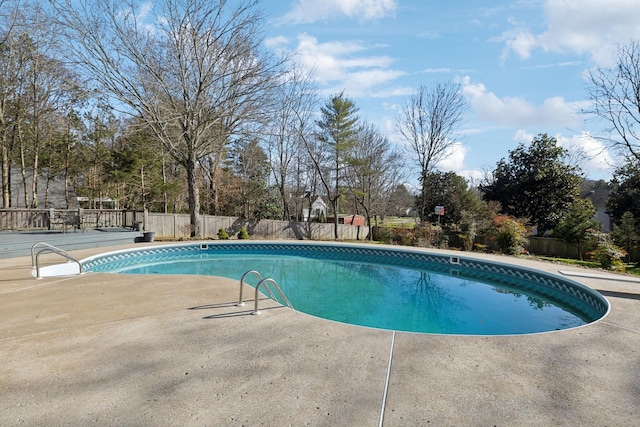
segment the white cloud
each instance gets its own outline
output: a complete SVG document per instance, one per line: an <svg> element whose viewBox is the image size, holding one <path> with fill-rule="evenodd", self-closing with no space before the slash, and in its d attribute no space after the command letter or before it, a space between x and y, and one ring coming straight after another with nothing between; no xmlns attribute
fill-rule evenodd
<svg viewBox="0 0 640 427"><path fill-rule="evenodd" d="M531 56L531 50L536 46L537 42L536 37L527 30L525 29L518 28L505 34L504 38L506 42L506 46L501 59L505 59L512 50L515 54L521 58L526 59Z"/></svg>
<svg viewBox="0 0 640 427"><path fill-rule="evenodd" d="M456 173L466 179L470 186L475 187L485 179L487 175L486 171L473 169L471 170L463 170Z"/></svg>
<svg viewBox="0 0 640 427"><path fill-rule="evenodd" d="M437 163L436 168L442 171L451 171L464 178L473 185L481 181L485 174L485 172L478 170L468 169L465 160L471 148L462 144L461 142L456 142L451 147L440 162Z"/></svg>
<svg viewBox="0 0 640 427"><path fill-rule="evenodd" d="M455 69L446 67L442 67L440 68L428 68L423 70L422 72L428 74L460 74L471 73L475 70L469 69Z"/></svg>
<svg viewBox="0 0 640 427"><path fill-rule="evenodd" d="M564 137L560 135L555 135L559 145L569 151L570 155L588 176L599 176L604 173L610 175L615 167L615 161L610 154L606 145L586 132L569 137Z"/></svg>
<svg viewBox="0 0 640 427"><path fill-rule="evenodd" d="M569 51L590 56L597 64L608 65L615 57L618 45L640 37L640 8L637 0L546 0L544 4L544 13L546 24L546 31L535 35L530 29L512 21L513 29L503 34L502 40L506 43L504 55L514 52L520 58L528 58L534 49L559 52Z"/></svg>
<svg viewBox="0 0 640 427"><path fill-rule="evenodd" d="M518 129L515 134L513 138L513 140L517 142L518 144L523 143L528 143L532 141L535 136L534 134L526 132L524 129Z"/></svg>
<svg viewBox="0 0 640 427"><path fill-rule="evenodd" d="M372 97L381 96L377 91L378 86L392 82L406 73L390 68L393 62L392 58L382 55L365 55L366 51L377 48L379 46L370 46L358 41L346 41L321 43L314 37L304 33L297 36L297 45L294 49L296 59L300 65L311 72L314 79L324 87L323 93L332 94L344 90L349 97L366 96ZM283 49L286 44L286 39L280 37L268 40L268 46L277 49ZM384 94L395 93L405 94L410 92L408 88L386 88Z"/></svg>
<svg viewBox="0 0 640 427"><path fill-rule="evenodd" d="M531 126L562 126L571 127L576 125L579 120L578 109L574 104L568 103L561 97L554 97L548 98L540 105L535 105L520 97L505 97L501 98L491 92L481 83L472 84L466 76L462 81L462 89L475 113L478 119L504 126L524 127Z"/></svg>
<svg viewBox="0 0 640 427"><path fill-rule="evenodd" d="M265 46L270 49L277 50L281 49L286 46L289 42L288 38L284 36L277 36L275 37L269 38L265 40Z"/></svg>
<svg viewBox="0 0 640 427"><path fill-rule="evenodd" d="M470 147L464 146L461 142L456 142L448 149L443 157L437 164L437 168L441 170L457 172L462 171L465 167L465 158L468 151Z"/></svg>
<svg viewBox="0 0 640 427"><path fill-rule="evenodd" d="M310 23L344 17L357 20L361 22L369 21L379 19L393 14L397 6L396 0L297 0L290 11L280 19L280 23L293 23L297 24Z"/></svg>
<svg viewBox="0 0 640 427"><path fill-rule="evenodd" d="M146 19L151 12L154 6L153 2L149 1L146 1L140 5L139 11L137 17L137 19L142 19L140 20Z"/></svg>

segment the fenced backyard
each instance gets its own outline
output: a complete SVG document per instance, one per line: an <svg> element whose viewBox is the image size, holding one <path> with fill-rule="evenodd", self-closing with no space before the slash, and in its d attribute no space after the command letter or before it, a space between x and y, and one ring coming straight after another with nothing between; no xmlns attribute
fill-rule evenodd
<svg viewBox="0 0 640 427"><path fill-rule="evenodd" d="M65 232L75 232L87 229L129 228L134 230L155 232L156 238L166 238L177 239L189 237L191 232L189 214L169 214L135 211L100 209L12 209L0 209L0 231L15 230L47 230ZM334 224L323 223L265 220L258 221L235 217L201 215L200 238L216 238L219 229L223 228L233 238L244 227L252 237L270 239L329 240L334 239ZM339 240L365 240L369 232L368 227L338 224Z"/></svg>

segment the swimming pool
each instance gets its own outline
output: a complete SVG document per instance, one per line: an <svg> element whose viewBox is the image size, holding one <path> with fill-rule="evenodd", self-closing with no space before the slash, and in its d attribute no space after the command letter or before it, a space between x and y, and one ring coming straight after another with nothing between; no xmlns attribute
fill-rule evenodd
<svg viewBox="0 0 640 427"><path fill-rule="evenodd" d="M238 279L248 270L258 270L263 276L275 279L296 310L327 319L364 326L410 332L479 335L502 335L544 332L583 326L605 316L609 308L609 302L598 293L579 283L551 274L522 267L461 256L454 256L414 249L350 244L333 244L309 242L223 242L215 241L150 247L114 252L91 257L82 261L84 271L130 274L192 274L228 277Z"/></svg>

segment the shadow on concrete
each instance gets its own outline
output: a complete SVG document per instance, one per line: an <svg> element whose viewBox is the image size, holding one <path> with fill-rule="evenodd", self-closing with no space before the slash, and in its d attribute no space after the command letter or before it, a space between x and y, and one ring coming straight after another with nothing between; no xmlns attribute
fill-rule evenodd
<svg viewBox="0 0 640 427"><path fill-rule="evenodd" d="M230 312L211 315L203 317L203 319L217 319L237 317L251 315L255 312L252 308L251 310L245 310L237 312ZM260 309L260 311L265 311L275 309L282 308L280 305L275 307L265 307Z"/></svg>
<svg viewBox="0 0 640 427"><path fill-rule="evenodd" d="M640 300L640 294L624 292L620 292L601 290L595 289L600 293L605 296L617 298L621 298L635 300Z"/></svg>
<svg viewBox="0 0 640 427"><path fill-rule="evenodd" d="M193 307L188 308L188 310L194 310L213 309L218 308L231 307L236 306L237 302L238 301L233 301L235 302L228 302L215 304L211 304Z"/></svg>

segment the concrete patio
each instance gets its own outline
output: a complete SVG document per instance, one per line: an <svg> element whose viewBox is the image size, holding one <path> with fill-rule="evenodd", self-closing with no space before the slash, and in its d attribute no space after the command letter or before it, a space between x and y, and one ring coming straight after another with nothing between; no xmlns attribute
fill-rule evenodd
<svg viewBox="0 0 640 427"><path fill-rule="evenodd" d="M74 277L33 279L29 256L0 260L0 425L38 425L331 426L558 426L636 426L640 421L640 282L620 276L571 277L604 293L613 306L605 320L577 329L535 335L486 337L410 334L345 325L313 317L261 300L262 316L250 316L251 306L235 307L239 284L233 279L196 276L133 276L93 273ZM577 268L501 256L498 260L557 273ZM85 249L70 253L79 258L119 248ZM459 256L484 256L458 252Z"/></svg>

